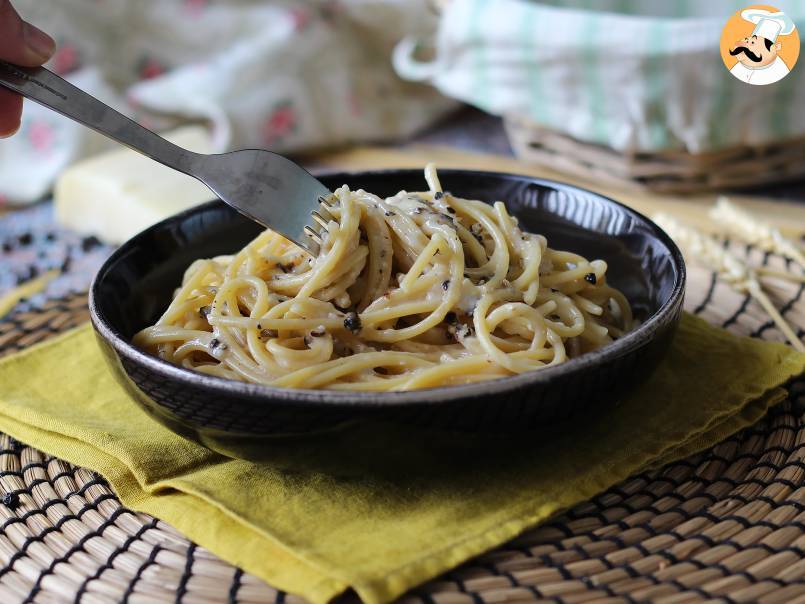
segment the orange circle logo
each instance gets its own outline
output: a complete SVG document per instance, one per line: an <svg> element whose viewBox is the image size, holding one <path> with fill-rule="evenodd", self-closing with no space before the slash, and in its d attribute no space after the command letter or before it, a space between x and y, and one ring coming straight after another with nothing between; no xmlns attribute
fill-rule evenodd
<svg viewBox="0 0 805 604"><path fill-rule="evenodd" d="M786 14L774 7L767 5L751 5L735 13L727 22L722 32L720 47L721 55L725 65L732 75L743 82L754 85L767 85L781 80L793 69L798 59L800 48L800 40L795 24Z"/></svg>

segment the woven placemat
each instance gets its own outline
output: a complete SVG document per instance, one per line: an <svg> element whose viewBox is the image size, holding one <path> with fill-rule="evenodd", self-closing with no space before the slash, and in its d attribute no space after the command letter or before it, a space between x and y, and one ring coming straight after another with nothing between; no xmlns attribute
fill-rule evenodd
<svg viewBox="0 0 805 604"><path fill-rule="evenodd" d="M447 604L513 602L547 600L558 602L625 602L640 601L689 602L706 600L784 602L805 601L805 377L790 385L790 396L759 423L703 453L656 471L635 476L555 519L407 594L402 601ZM297 602L300 598L276 590L192 543L165 523L123 507L102 477L0 435L0 491L11 492L17 506L0 505L0 602L280 602ZM740 334L781 341L784 337L753 300L730 289L715 274L690 266L686 309ZM0 355L12 353L87 320L85 295L74 295L45 303L40 309L19 312L0 322ZM772 278L764 281L773 300L801 338L805 336L805 285ZM753 263L779 269L791 268L786 260L750 247L724 244Z"/></svg>

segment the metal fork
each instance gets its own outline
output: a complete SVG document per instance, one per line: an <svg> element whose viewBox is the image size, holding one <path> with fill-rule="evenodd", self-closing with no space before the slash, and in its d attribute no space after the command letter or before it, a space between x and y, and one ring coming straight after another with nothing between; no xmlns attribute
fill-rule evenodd
<svg viewBox="0 0 805 604"><path fill-rule="evenodd" d="M333 217L326 209L332 206L334 197L326 187L304 169L289 159L270 151L251 149L211 155L194 153L169 142L44 68L24 68L0 61L0 84L22 95L99 132L169 167L198 179L223 201L249 218L281 234L314 254L318 253L324 229Z"/></svg>

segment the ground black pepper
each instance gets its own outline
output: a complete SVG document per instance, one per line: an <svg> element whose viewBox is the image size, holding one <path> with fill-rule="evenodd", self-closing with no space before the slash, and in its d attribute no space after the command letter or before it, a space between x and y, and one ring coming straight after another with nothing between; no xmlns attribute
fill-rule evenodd
<svg viewBox="0 0 805 604"><path fill-rule="evenodd" d="M97 247L103 244L101 242L96 236L93 235L86 237L81 240L81 248L83 252L88 252Z"/></svg>
<svg viewBox="0 0 805 604"><path fill-rule="evenodd" d="M358 333L361 329L361 322L359 317L356 312L351 312L347 314L344 320L344 326L349 330L354 333Z"/></svg>
<svg viewBox="0 0 805 604"><path fill-rule="evenodd" d="M25 232L18 237L18 241L20 245L25 246L30 245L33 240L33 235L29 232Z"/></svg>
<svg viewBox="0 0 805 604"><path fill-rule="evenodd" d="M20 503L18 494L13 492L7 492L3 497L2 502L5 506L11 510L16 509Z"/></svg>
<svg viewBox="0 0 805 604"><path fill-rule="evenodd" d="M438 200L439 199L441 199L444 195L444 193L440 191L438 191L434 194L434 198Z"/></svg>
<svg viewBox="0 0 805 604"><path fill-rule="evenodd" d="M587 282L593 285L597 284L597 279L595 273L590 273L586 274L584 278Z"/></svg>

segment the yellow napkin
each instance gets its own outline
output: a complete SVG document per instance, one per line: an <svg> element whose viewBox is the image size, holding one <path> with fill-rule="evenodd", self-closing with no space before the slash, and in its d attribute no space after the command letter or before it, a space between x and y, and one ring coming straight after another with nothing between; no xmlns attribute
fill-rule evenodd
<svg viewBox="0 0 805 604"><path fill-rule="evenodd" d="M503 438L472 436L394 426L363 424L301 439L281 440L260 447L263 461L255 463L231 459L176 436L141 411L109 374L87 325L0 362L0 429L24 442L104 475L126 505L164 519L196 542L277 587L321 603L352 586L367 603L384 602L475 555L496 546L561 509L588 498L640 470L676 459L707 447L761 418L769 406L786 397L780 385L805 371L805 356L783 345L736 337L685 315L669 355L652 377L619 405L592 418L550 428L545 433Z"/></svg>

